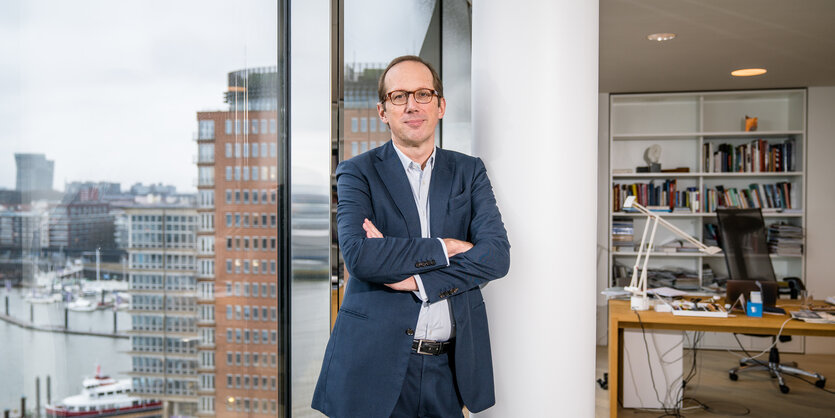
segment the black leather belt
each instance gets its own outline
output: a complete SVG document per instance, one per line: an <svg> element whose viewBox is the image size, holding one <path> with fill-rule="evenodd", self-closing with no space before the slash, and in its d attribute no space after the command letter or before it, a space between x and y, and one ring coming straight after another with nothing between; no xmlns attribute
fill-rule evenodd
<svg viewBox="0 0 835 418"><path fill-rule="evenodd" d="M419 354L430 355L440 355L446 353L452 348L453 340L441 342L429 340L417 340L413 340L412 351Z"/></svg>

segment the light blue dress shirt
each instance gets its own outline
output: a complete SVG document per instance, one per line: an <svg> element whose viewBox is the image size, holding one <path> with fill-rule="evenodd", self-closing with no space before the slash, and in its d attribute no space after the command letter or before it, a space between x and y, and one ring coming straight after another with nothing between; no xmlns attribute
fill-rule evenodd
<svg viewBox="0 0 835 418"><path fill-rule="evenodd" d="M423 301L415 330L414 339L423 339L439 341L446 341L455 337L455 326L448 301L444 300L429 304L420 275L415 273L414 277L419 290L413 292ZM422 238L430 238L429 222L430 208L428 197L435 156L435 149L432 153L423 169L416 163L407 157L394 143L393 146L402 163L412 190L420 220ZM446 247L442 239L438 238L444 250L446 255ZM445 265L449 265L448 257Z"/></svg>

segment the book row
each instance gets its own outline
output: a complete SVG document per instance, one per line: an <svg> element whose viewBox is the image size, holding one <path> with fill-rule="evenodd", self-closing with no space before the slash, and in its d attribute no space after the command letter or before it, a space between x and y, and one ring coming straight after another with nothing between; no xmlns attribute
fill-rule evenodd
<svg viewBox="0 0 835 418"><path fill-rule="evenodd" d="M703 146L704 159L702 168L704 172L746 172L750 173L763 172L792 172L797 170L796 160L797 154L796 139L790 138L781 143L772 144L765 140L758 139L748 143L735 146L727 143L717 144L707 141Z"/></svg>
<svg viewBox="0 0 835 418"><path fill-rule="evenodd" d="M776 212L797 211L793 204L792 193L792 182L780 182L769 184L752 183L746 188L726 187L719 185L712 187L705 187L704 191L699 191L697 187L687 187L680 190L675 179L671 179L657 185L652 181L645 183L621 184L613 184L612 188L613 198L613 212L624 212L623 203L628 196L636 196L636 201L650 210L664 212L715 212L717 208L759 208L766 212Z"/></svg>

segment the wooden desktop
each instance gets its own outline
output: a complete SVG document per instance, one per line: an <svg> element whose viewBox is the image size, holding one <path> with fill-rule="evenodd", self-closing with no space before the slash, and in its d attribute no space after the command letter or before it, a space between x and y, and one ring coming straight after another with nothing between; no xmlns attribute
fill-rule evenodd
<svg viewBox="0 0 835 418"><path fill-rule="evenodd" d="M636 313L630 309L630 302L626 300L609 300L609 339L608 344L610 417L617 417L619 401L622 397L622 358L623 329L628 328L643 328L649 330L669 330L743 333L777 335L781 327L789 316L768 314L761 318L746 317L741 311L735 317L721 318L682 316L675 316L670 312L640 311L640 322ZM835 337L835 324L815 324L792 320L785 324L781 335L818 336ZM778 300L778 306L790 311L800 309L800 300Z"/></svg>

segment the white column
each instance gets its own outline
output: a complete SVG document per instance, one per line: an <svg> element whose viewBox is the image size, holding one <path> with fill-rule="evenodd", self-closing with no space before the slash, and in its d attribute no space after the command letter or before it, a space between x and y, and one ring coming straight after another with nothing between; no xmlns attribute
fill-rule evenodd
<svg viewBox="0 0 835 418"><path fill-rule="evenodd" d="M497 404L477 417L594 416L596 269L595 265L597 196L598 1L587 1L481 0L473 2L472 33L473 152L485 161L512 245L510 275L484 288L490 326Z"/></svg>

